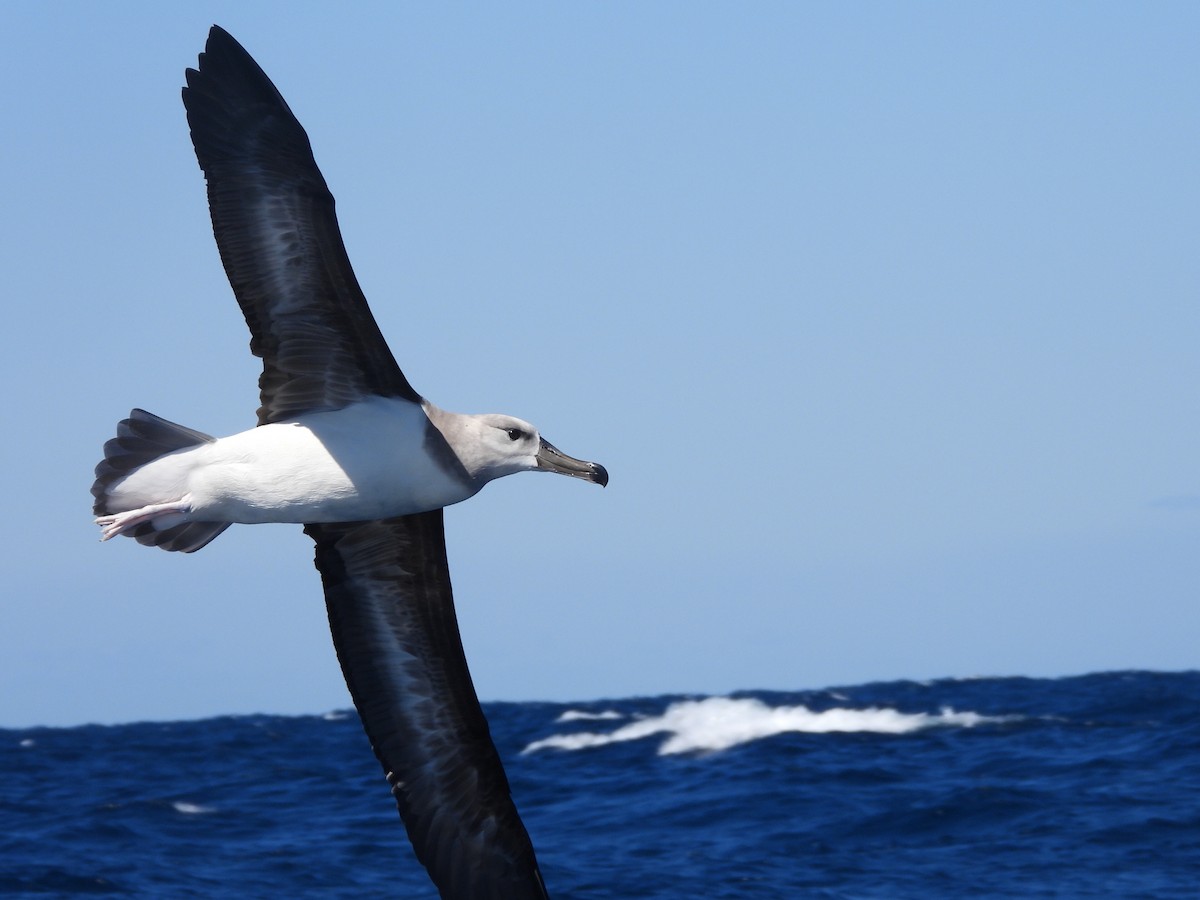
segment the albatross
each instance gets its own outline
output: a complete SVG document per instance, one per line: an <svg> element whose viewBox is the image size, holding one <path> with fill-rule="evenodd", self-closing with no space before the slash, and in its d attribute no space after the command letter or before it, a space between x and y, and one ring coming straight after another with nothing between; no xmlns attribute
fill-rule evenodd
<svg viewBox="0 0 1200 900"><path fill-rule="evenodd" d="M206 181L214 234L226 273L251 332L251 351L263 361L257 427L218 439L135 408L106 444L91 493L103 541L121 535L170 551L195 552L234 523L298 523L313 540L336 652L363 726L392 790L416 854L445 900L520 900L547 897L530 839L520 818L466 665L455 615L445 547L442 508L473 496L490 480L523 471L553 472L607 485L605 467L561 453L528 422L503 414L467 415L440 410L412 388L381 335L349 263L336 218L333 198L315 162L306 133L264 71L228 32L213 26L196 69L187 69L183 98L194 148Z"/></svg>

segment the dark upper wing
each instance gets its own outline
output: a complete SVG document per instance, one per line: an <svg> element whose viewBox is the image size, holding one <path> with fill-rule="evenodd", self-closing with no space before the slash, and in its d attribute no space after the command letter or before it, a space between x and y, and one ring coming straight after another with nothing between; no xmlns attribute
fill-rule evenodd
<svg viewBox="0 0 1200 900"><path fill-rule="evenodd" d="M262 69L230 35L214 25L196 70L187 69L183 97L197 158L206 176L214 233L228 277L252 333L251 351L262 358L260 425L308 411L340 408L373 393L419 401L384 341L351 268L337 224L333 199L313 158L307 135Z"/></svg>
<svg viewBox="0 0 1200 900"><path fill-rule="evenodd" d="M547 897L529 837L512 802L507 779L474 690L459 637L445 552L442 510L373 522L307 525L305 531L316 540L316 565L322 575L335 649L369 739L386 772L418 859L425 865L444 900L534 900Z"/></svg>

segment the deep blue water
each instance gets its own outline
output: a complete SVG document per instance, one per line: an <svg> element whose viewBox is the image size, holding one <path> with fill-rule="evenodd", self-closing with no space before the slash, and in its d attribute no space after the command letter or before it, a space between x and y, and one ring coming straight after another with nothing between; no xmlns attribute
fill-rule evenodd
<svg viewBox="0 0 1200 900"><path fill-rule="evenodd" d="M1117 672L1054 680L1017 678L882 683L814 692L750 692L726 698L654 697L580 704L498 703L485 706L551 895L556 898L1200 898L1200 673ZM0 731L0 896L44 896L437 898L412 855L386 784L353 713L321 717L225 717L200 721Z"/></svg>

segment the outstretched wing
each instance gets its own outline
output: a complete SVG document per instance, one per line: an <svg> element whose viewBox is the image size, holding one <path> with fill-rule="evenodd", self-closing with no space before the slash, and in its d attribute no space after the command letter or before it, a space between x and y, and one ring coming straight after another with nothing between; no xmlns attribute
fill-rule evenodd
<svg viewBox="0 0 1200 900"><path fill-rule="evenodd" d="M422 400L403 375L381 334L354 275L337 224L334 201L315 162L307 135L276 88L249 54L225 31L214 25L196 69L187 69L183 98L197 158L206 176L214 233L224 266L252 334L251 351L263 359L259 424L280 421L308 411L338 409L372 394Z"/></svg>
<svg viewBox="0 0 1200 900"><path fill-rule="evenodd" d="M304 530L317 541L316 564L322 576L335 648L349 687L374 750L386 773L415 851L445 900L535 900L547 897L531 843L510 796L509 785L473 687L458 632L445 551L442 510L366 523L310 524Z"/></svg>

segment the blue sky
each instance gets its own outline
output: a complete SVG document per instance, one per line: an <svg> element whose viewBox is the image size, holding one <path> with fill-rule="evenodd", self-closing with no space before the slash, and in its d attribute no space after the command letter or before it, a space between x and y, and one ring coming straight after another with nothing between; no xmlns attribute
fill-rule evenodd
<svg viewBox="0 0 1200 900"><path fill-rule="evenodd" d="M507 412L532 420L564 451L606 464L610 488L530 475L502 480L446 516L465 650L483 699L571 699L640 694L818 687L880 679L1196 667L1200 579L1200 58L1195 4L634 4L372 5L193 4L15 5L5 7L9 44L1 60L4 293L10 323L0 336L6 424L5 598L0 608L0 726L185 718L235 712L317 712L349 705L329 640L310 543L295 526L236 527L191 557L97 539L87 487L102 444L133 405L217 435L254 424L257 366L215 249L178 91L213 21L229 29L265 67L306 127L338 207L349 254L381 325L412 384L445 409Z"/></svg>

